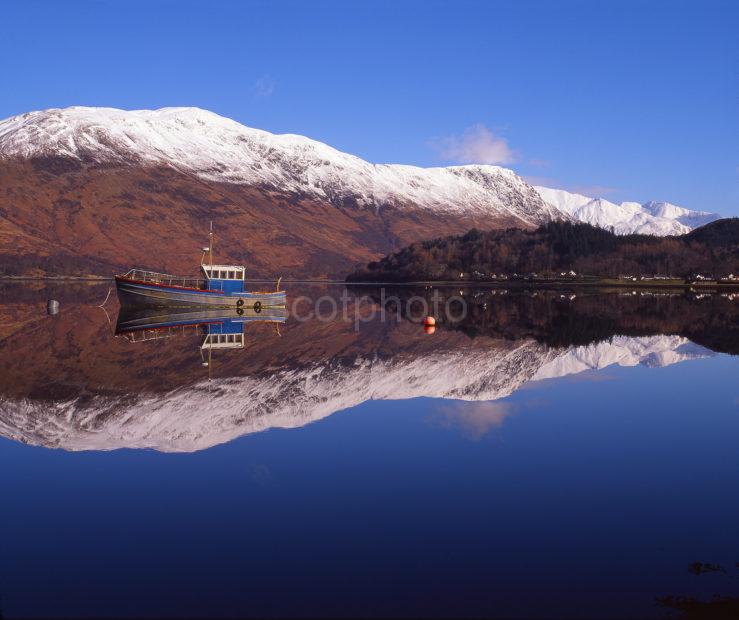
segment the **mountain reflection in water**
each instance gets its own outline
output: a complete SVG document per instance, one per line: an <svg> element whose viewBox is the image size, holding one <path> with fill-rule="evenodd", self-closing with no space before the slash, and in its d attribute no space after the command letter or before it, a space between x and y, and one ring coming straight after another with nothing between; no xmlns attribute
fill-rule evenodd
<svg viewBox="0 0 739 620"><path fill-rule="evenodd" d="M113 301L100 308L110 286L22 284L0 285L0 470L5 531L0 554L2 613L9 617L551 617L727 617L736 612L739 503L737 352L737 301L728 295L563 291L514 293L494 288L380 290L291 284L286 312L119 311ZM424 328L422 307L438 294L456 313L439 315L435 331ZM61 301L59 315L45 314L49 297ZM305 318L317 308L309 300L319 301L322 318ZM334 301L339 315L325 318Z"/></svg>
<svg viewBox="0 0 739 620"><path fill-rule="evenodd" d="M392 295L400 300L385 303L382 291L370 289L349 289L350 317L356 304L386 306L386 318L356 324L337 315L333 320L300 320L285 313L167 312L152 310L136 313L120 311L115 328L105 311L94 306L104 295L105 287L77 287L76 292L66 291L59 316L43 316L44 291L18 291L5 287L0 365L0 435L25 443L68 450L108 450L120 448L151 448L162 451L197 451L266 429L299 427L370 400L392 400L428 397L488 403L459 414L483 425L502 423L506 408L489 403L506 397L530 382L564 377L613 365L658 367L715 355L714 351L739 352L738 301L726 295L588 293L547 292L510 294L498 289L440 290L444 298L461 293L468 312L459 320L441 321L432 337L425 333L405 302L413 296L430 297L432 289L393 288ZM290 292L315 299L326 294L339 301L343 287L301 287ZM445 418L454 419L452 406Z"/></svg>

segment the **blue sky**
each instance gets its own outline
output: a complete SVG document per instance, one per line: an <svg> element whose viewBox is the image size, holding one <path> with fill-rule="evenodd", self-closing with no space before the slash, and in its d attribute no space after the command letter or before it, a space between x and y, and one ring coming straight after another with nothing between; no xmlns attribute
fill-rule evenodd
<svg viewBox="0 0 739 620"><path fill-rule="evenodd" d="M41 108L75 105L109 106L130 109L182 105L203 107L267 131L301 133L374 162L406 163L426 166L475 161L506 164L533 181L604 196L612 200L667 200L688 207L739 215L739 2L435 2L294 2L80 1L50 2L5 0L0 42L0 118Z"/></svg>

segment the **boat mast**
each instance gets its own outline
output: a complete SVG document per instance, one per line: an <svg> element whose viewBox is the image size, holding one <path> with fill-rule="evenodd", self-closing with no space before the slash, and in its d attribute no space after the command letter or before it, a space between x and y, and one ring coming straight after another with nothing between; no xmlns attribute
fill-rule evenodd
<svg viewBox="0 0 739 620"><path fill-rule="evenodd" d="M210 267L210 269L212 275L213 259L213 225L212 221L210 221L209 244Z"/></svg>

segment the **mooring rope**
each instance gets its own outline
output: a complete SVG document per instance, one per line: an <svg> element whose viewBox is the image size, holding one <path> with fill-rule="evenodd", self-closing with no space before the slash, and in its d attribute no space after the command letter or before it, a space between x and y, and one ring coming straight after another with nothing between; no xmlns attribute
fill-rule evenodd
<svg viewBox="0 0 739 620"><path fill-rule="evenodd" d="M112 292L112 287L109 287L105 300L99 305L97 306L103 308L108 300L110 296L111 290Z"/></svg>

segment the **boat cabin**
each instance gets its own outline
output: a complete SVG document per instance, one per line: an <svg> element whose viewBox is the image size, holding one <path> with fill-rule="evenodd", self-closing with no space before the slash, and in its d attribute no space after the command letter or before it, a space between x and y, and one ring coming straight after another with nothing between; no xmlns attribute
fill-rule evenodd
<svg viewBox="0 0 739 620"><path fill-rule="evenodd" d="M210 265L202 264L201 268L207 281L207 288L213 290L220 290L229 293L240 293L244 291L245 267L241 266L225 265Z"/></svg>

